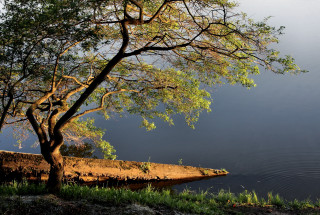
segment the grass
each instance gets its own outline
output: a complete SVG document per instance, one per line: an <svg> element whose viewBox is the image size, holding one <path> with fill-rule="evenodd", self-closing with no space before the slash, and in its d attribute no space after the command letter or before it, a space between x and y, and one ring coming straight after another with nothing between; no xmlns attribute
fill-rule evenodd
<svg viewBox="0 0 320 215"><path fill-rule="evenodd" d="M268 194L268 199L259 198L255 192L244 191L243 193L237 194L222 190L217 193L211 193L207 191L203 191L198 193L193 192L187 189L182 192L177 194L173 193L169 190L165 190L159 191L154 189L150 186L140 191L132 191L127 189L101 188L96 187L90 188L85 186L69 185L64 185L57 197L67 200L84 200L97 204L105 204L103 203L118 205L136 203L153 207L163 206L170 209L188 213L203 214L227 214L231 211L246 208L269 208L281 210L291 210L298 211L314 209L319 213L320 199L314 203L310 200L300 201L296 200L292 201L286 201L278 195ZM0 186L0 197L16 195L36 195L48 193L47 192L43 184L37 185L25 183L19 184L14 182L13 184Z"/></svg>
<svg viewBox="0 0 320 215"><path fill-rule="evenodd" d="M45 186L45 184L30 184L26 182L21 183L15 182L12 183L7 185L1 185L0 188L0 196L22 195L39 195L47 193Z"/></svg>
<svg viewBox="0 0 320 215"><path fill-rule="evenodd" d="M149 156L148 162L143 162L140 166L139 168L142 172L147 173L149 172L151 168L150 158Z"/></svg>
<svg viewBox="0 0 320 215"><path fill-rule="evenodd" d="M202 175L206 175L205 176L209 174L209 173L208 169L205 169L201 170Z"/></svg>

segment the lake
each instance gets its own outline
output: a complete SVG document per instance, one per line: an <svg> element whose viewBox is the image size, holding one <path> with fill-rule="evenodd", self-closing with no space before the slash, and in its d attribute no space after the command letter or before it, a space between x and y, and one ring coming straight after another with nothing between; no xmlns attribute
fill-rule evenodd
<svg viewBox="0 0 320 215"><path fill-rule="evenodd" d="M184 165L200 166L211 168L225 168L231 173L227 176L175 186L174 189L181 190L187 187L193 190L205 190L209 189L214 192L220 189L226 189L232 192L240 192L246 190L254 190L259 194L264 196L268 192L278 193L288 199L313 199L320 198L320 57L320 25L319 0L241 0L241 10L247 12L250 17L258 19L271 15L270 24L278 27L282 25L286 26L285 33L281 38L281 42L275 46L284 54L289 54L293 56L300 67L309 71L309 73L297 75L277 75L263 71L261 75L255 77L257 87L249 90L240 86L233 86L225 85L212 89L213 104L211 113L203 113L200 118L195 130L190 129L180 116L175 117L175 126L169 126L162 122L158 122L156 130L149 132L140 127L140 118L135 116L113 119L106 121L96 115L96 125L107 130L105 138L117 149L118 160L148 161L149 157L151 162L170 163L177 164L180 158ZM0 149L23 152L40 153L40 148L30 148L34 141L34 137L24 143L22 149L13 146L14 141L9 134L11 130L5 130L0 137Z"/></svg>

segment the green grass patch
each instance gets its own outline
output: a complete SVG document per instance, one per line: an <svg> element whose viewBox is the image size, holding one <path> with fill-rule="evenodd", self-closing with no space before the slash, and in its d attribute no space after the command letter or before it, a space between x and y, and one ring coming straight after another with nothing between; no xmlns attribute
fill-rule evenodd
<svg viewBox="0 0 320 215"><path fill-rule="evenodd" d="M45 187L45 184L36 184L24 182L22 183L14 182L7 185L1 185L0 188L0 194L1 196L20 195L38 195L47 193L47 191Z"/></svg>
<svg viewBox="0 0 320 215"><path fill-rule="evenodd" d="M255 192L245 191L239 194L235 194L228 191L222 190L217 193L213 193L206 191L196 193L187 189L180 193L173 193L169 190L154 190L151 186L139 191L133 191L126 189L106 188L90 187L74 185L64 185L57 197L67 200L85 200L97 204L121 205L135 203L152 207L157 207L159 206L188 213L203 214L227 214L232 210L236 210L236 208L242 208L255 207L264 208L264 207L281 209L282 210L296 210L314 209L319 208L320 204L319 200L314 203L309 200L301 201L295 200L290 202L285 200L278 195L268 194L268 199L259 198ZM13 184L0 186L0 197L16 195L36 195L48 193L47 192L44 184L38 185L25 183L19 184L14 182Z"/></svg>

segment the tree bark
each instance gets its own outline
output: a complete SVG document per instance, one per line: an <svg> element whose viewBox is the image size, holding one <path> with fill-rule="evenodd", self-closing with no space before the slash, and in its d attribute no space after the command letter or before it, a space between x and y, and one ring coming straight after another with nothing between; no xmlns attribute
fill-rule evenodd
<svg viewBox="0 0 320 215"><path fill-rule="evenodd" d="M9 96L9 100L6 106L5 106L1 115L0 122L0 133L5 123L5 120L8 114L9 109L13 101L13 95L11 91L9 91L8 96ZM4 100L3 101L4 103Z"/></svg>
<svg viewBox="0 0 320 215"><path fill-rule="evenodd" d="M49 179L46 186L50 193L56 193L60 191L62 185L62 181L64 173L64 167L63 158L60 152L60 150L58 154L51 154L52 161L50 164L50 170Z"/></svg>
<svg viewBox="0 0 320 215"><path fill-rule="evenodd" d="M48 181L46 185L47 188L50 193L58 193L60 190L62 185L62 181L64 174L64 163L63 158L60 152L60 147L55 147L55 149L49 146L53 143L46 145L50 147L43 147L41 148L41 152L45 159L50 165L50 170L49 177ZM62 143L58 144L60 145L61 144L62 146Z"/></svg>

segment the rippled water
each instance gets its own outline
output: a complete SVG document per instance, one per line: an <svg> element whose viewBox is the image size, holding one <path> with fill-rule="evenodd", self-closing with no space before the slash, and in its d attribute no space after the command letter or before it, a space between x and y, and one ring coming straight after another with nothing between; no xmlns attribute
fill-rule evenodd
<svg viewBox="0 0 320 215"><path fill-rule="evenodd" d="M286 33L277 47L284 53L293 55L300 67L309 70L309 73L296 76L288 75L276 75L266 72L256 77L257 87L249 91L239 86L223 86L213 89L213 110L210 114L203 113L195 130L188 128L181 117L177 116L173 128L159 121L156 131L149 132L139 128L140 123L138 117L128 117L106 121L95 115L97 125L107 129L106 138L117 150L118 158L124 160L146 161L150 158L150 162L176 163L182 158L183 164L213 168L226 168L231 174L227 176L175 186L175 189L182 190L187 186L195 190L202 189L216 191L221 188L236 192L246 190L254 190L262 196L271 191L278 193L288 199L320 198L320 59L319 55L320 45L320 28L318 22L320 18L320 0L241 0L242 4L241 9L247 12L252 18L259 18L272 15L271 24L277 26L286 25ZM6 130L0 137L0 149L39 153L39 149L29 148L34 143L34 138L25 143L23 149L13 148L13 139L6 135L12 131Z"/></svg>

